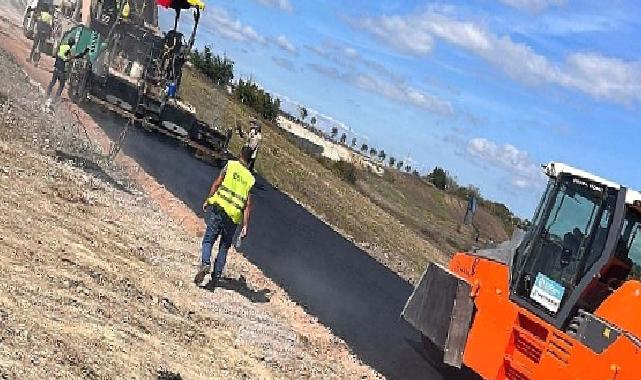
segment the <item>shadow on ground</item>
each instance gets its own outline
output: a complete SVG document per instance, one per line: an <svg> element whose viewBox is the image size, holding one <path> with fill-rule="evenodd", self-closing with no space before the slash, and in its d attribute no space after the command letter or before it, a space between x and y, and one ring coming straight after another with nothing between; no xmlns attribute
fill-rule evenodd
<svg viewBox="0 0 641 380"><path fill-rule="evenodd" d="M272 290L266 289L255 290L250 287L244 276L241 276L237 279L233 278L223 277L216 282L210 279L208 283L203 286L203 289L213 292L217 289L224 289L233 291L248 299L251 303L266 303L270 301L269 296Z"/></svg>

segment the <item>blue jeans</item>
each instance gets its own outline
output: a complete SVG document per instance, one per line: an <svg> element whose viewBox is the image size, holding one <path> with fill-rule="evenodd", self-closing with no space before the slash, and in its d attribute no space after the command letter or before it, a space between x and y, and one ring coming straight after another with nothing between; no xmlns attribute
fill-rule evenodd
<svg viewBox="0 0 641 380"><path fill-rule="evenodd" d="M231 219L223 210L215 206L209 206L205 217L206 219L207 228L202 243L202 264L208 266L211 264L211 256L213 245L220 235L220 240L218 253L214 263L213 278L219 278L222 274L226 260L228 250L232 244L237 225Z"/></svg>

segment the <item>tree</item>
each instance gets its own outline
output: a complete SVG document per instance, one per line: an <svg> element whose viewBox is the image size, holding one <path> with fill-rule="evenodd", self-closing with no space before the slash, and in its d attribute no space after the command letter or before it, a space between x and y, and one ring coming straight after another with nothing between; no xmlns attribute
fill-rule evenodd
<svg viewBox="0 0 641 380"><path fill-rule="evenodd" d="M366 144L362 144L361 148L361 152L366 153L368 150L368 145Z"/></svg>
<svg viewBox="0 0 641 380"><path fill-rule="evenodd" d="M311 122L312 127L316 127L315 126L317 122L317 120L316 116L313 116L311 119L310 124Z"/></svg>
<svg viewBox="0 0 641 380"><path fill-rule="evenodd" d="M308 115L308 110L303 106L299 106L299 111L301 119L304 122Z"/></svg>
<svg viewBox="0 0 641 380"><path fill-rule="evenodd" d="M233 70L234 66L234 62L225 56L214 55L210 46L205 46L202 53L197 50L194 50L190 58L190 60L195 68L204 74L218 85L223 86L228 84L233 80L234 76Z"/></svg>
<svg viewBox="0 0 641 380"><path fill-rule="evenodd" d="M280 113L280 99L274 99L270 94L266 92L251 81L244 81L240 78L233 94L236 99L254 110L267 120L274 121Z"/></svg>
<svg viewBox="0 0 641 380"><path fill-rule="evenodd" d="M386 154L384 150L381 150L378 155L379 160L382 162L384 162L386 157Z"/></svg>
<svg viewBox="0 0 641 380"><path fill-rule="evenodd" d="M446 171L439 167L435 167L432 172L428 176L428 180L437 188L441 190L446 190L448 182L447 175Z"/></svg>
<svg viewBox="0 0 641 380"><path fill-rule="evenodd" d="M420 174L417 170L413 170L412 172L412 176L413 175L417 177L420 177Z"/></svg>
<svg viewBox="0 0 641 380"><path fill-rule="evenodd" d="M331 130L331 138L334 142L335 141L339 131L337 127L335 126L333 126Z"/></svg>
<svg viewBox="0 0 641 380"><path fill-rule="evenodd" d="M344 132L341 136L340 141L341 144L345 145L347 137L347 136Z"/></svg>
<svg viewBox="0 0 641 380"><path fill-rule="evenodd" d="M390 167L394 167L396 160L396 158L392 156L390 156L389 159L388 163Z"/></svg>
<svg viewBox="0 0 641 380"><path fill-rule="evenodd" d="M369 152L370 156L372 157L376 156L377 152L377 150L373 147L372 147Z"/></svg>
<svg viewBox="0 0 641 380"><path fill-rule="evenodd" d="M357 144L357 140L355 136L353 139L352 137L351 146L353 150L355 148Z"/></svg>
<svg viewBox="0 0 641 380"><path fill-rule="evenodd" d="M402 161L398 161L396 164L397 170L401 170L403 168L404 162Z"/></svg>

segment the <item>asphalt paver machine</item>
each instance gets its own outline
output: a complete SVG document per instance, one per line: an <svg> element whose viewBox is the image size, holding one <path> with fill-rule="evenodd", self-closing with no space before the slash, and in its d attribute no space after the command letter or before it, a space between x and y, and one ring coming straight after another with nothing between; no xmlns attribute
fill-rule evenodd
<svg viewBox="0 0 641 380"><path fill-rule="evenodd" d="M69 95L75 102L82 102L88 100L98 103L128 118L131 122L172 137L194 148L199 157L204 157L216 161L226 159L229 134L198 119L194 108L176 98L180 86L184 65L194 45L201 13L205 4L198 0L155 1L151 0L78 0L84 2L76 7L81 11L74 15L81 21L65 33L60 42L66 42L71 38L77 41L72 53L77 54L89 49L86 59L75 60L69 75ZM174 29L164 33L160 31L158 20L159 6L175 9ZM187 40L178 30L179 15L185 11L191 11L194 16L193 30ZM129 123L120 137L124 140ZM114 149L119 150L122 141Z"/></svg>

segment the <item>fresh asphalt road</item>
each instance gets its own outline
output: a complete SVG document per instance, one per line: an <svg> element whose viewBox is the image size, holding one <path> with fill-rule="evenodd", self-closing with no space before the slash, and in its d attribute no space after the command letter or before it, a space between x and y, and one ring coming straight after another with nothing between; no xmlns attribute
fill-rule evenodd
<svg viewBox="0 0 641 380"><path fill-rule="evenodd" d="M263 179L259 177L253 193L254 205L250 234L243 243L243 252L247 258L288 292L289 296L345 341L360 359L390 379L435 379L454 378L440 373L430 366L423 356L419 335L399 316L406 300L412 292L412 286L334 231ZM135 160L161 184L199 214L202 202L219 170L195 158L187 149L168 138L133 127L128 134L123 151ZM113 140L122 129L123 121L112 114L99 110L93 105L86 109Z"/></svg>

